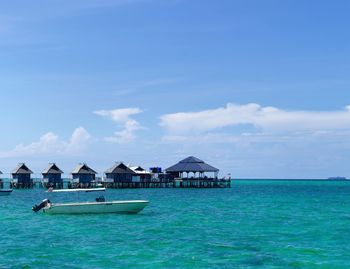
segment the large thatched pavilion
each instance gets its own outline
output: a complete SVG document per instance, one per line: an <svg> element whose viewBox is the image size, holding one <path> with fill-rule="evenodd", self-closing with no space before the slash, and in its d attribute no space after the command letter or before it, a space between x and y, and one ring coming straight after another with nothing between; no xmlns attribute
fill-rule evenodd
<svg viewBox="0 0 350 269"><path fill-rule="evenodd" d="M194 178L208 178L208 177L216 179L218 175L219 169L216 168L195 157L191 156L186 158L174 165L166 169L167 173L179 178L188 178L191 176ZM209 172L212 175L208 175ZM190 174L193 173L193 175Z"/></svg>

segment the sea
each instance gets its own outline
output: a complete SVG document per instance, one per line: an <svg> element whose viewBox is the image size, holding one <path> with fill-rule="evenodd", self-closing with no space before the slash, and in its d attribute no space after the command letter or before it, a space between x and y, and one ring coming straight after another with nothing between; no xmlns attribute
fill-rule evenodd
<svg viewBox="0 0 350 269"><path fill-rule="evenodd" d="M49 215L31 212L31 206L50 196L43 189L23 190L14 190L10 196L0 196L0 268L179 268L350 268L350 182L342 181L241 180L232 182L232 189L108 189L106 195L109 200L140 199L148 199L150 204L144 211L136 215L103 214L99 215ZM67 201L74 198L69 194L58 194L49 198L53 201ZM94 198L78 196L78 200Z"/></svg>

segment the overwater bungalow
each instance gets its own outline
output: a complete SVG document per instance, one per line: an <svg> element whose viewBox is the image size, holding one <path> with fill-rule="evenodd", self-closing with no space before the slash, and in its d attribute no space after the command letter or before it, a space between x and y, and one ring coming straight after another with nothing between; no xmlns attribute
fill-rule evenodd
<svg viewBox="0 0 350 269"><path fill-rule="evenodd" d="M3 181L1 177L0 180L0 188L3 188ZM0 170L0 175L2 175L3 174Z"/></svg>
<svg viewBox="0 0 350 269"><path fill-rule="evenodd" d="M169 167L165 170L168 176L175 179L179 183L180 187L229 187L231 183L227 180L223 179L218 179L219 169L212 166L206 163L202 160L193 156L191 156L186 158L174 165Z"/></svg>
<svg viewBox="0 0 350 269"><path fill-rule="evenodd" d="M116 162L114 165L105 171L107 181L117 183L129 183L133 181L133 177L137 176L136 175L136 173L122 162Z"/></svg>
<svg viewBox="0 0 350 269"><path fill-rule="evenodd" d="M12 171L12 187L19 188L32 188L33 186L33 178L32 180L31 175L33 172L24 164L26 163L19 163L17 167Z"/></svg>
<svg viewBox="0 0 350 269"><path fill-rule="evenodd" d="M90 168L87 164L83 163L76 166L76 168L72 171L73 183L74 186L72 187L90 187L91 183L96 180L95 179L97 172Z"/></svg>
<svg viewBox="0 0 350 269"><path fill-rule="evenodd" d="M60 169L58 167L55 163L50 163L46 169L42 172L43 180L43 185L46 187L62 188L63 186L63 181L62 177L63 171Z"/></svg>

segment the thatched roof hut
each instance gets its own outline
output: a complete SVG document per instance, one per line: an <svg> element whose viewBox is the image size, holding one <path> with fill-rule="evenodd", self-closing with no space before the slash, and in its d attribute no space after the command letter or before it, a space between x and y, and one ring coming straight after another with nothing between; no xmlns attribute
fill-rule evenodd
<svg viewBox="0 0 350 269"><path fill-rule="evenodd" d="M97 173L97 172L90 168L87 164L83 163L78 165L77 165L75 169L72 172L73 179L78 180L80 184L81 183L89 183L94 180L95 180L95 176Z"/></svg>
<svg viewBox="0 0 350 269"><path fill-rule="evenodd" d="M24 164L26 163L19 163L15 169L11 172L13 180L14 178L19 183L29 184L32 183L31 175L33 172Z"/></svg>
<svg viewBox="0 0 350 269"><path fill-rule="evenodd" d="M42 173L44 179L48 181L48 183L63 183L61 176L63 173L64 172L60 169L58 167L55 163L50 163L44 170Z"/></svg>
<svg viewBox="0 0 350 269"><path fill-rule="evenodd" d="M113 180L115 182L131 182L133 176L136 176L136 173L122 162L116 162L113 166L106 170L105 172L107 179Z"/></svg>

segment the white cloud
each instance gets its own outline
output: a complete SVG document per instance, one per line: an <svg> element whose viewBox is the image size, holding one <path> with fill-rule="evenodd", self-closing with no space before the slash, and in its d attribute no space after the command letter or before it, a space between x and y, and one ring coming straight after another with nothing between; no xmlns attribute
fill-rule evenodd
<svg viewBox="0 0 350 269"><path fill-rule="evenodd" d="M39 141L31 143L26 145L22 144L17 145L13 150L0 152L0 158L19 157L25 156L59 154L78 154L84 150L90 140L91 136L83 127L78 127L80 128L75 129L69 141L60 140L56 134L49 132L45 134L40 137Z"/></svg>
<svg viewBox="0 0 350 269"><path fill-rule="evenodd" d="M335 111L289 111L280 109L273 107L263 107L257 104L238 105L229 103L225 107L221 107L216 109L193 112L184 112L168 114L161 116L160 126L164 128L171 134L200 134L209 132L226 127L244 125L250 125L255 128L257 132L270 133L313 132L320 131L343 130L350 129L350 105L343 110Z"/></svg>
<svg viewBox="0 0 350 269"><path fill-rule="evenodd" d="M137 108L122 108L124 109L105 110L101 110L93 112L97 115L109 118L115 122L120 123L124 123L130 120L131 120L130 116L141 113L142 111L141 109Z"/></svg>
<svg viewBox="0 0 350 269"><path fill-rule="evenodd" d="M84 150L89 142L90 142L91 136L83 127L78 127L80 128L75 129L68 143L66 144L65 151L69 153L78 153Z"/></svg>
<svg viewBox="0 0 350 269"><path fill-rule="evenodd" d="M105 138L106 142L117 143L122 144L132 142L136 137L135 132L138 130L143 129L139 122L138 122L130 117L137 114L144 112L138 108L122 108L124 109L105 110L101 110L93 112L97 115L108 118L118 124L123 129L114 133L114 136Z"/></svg>

